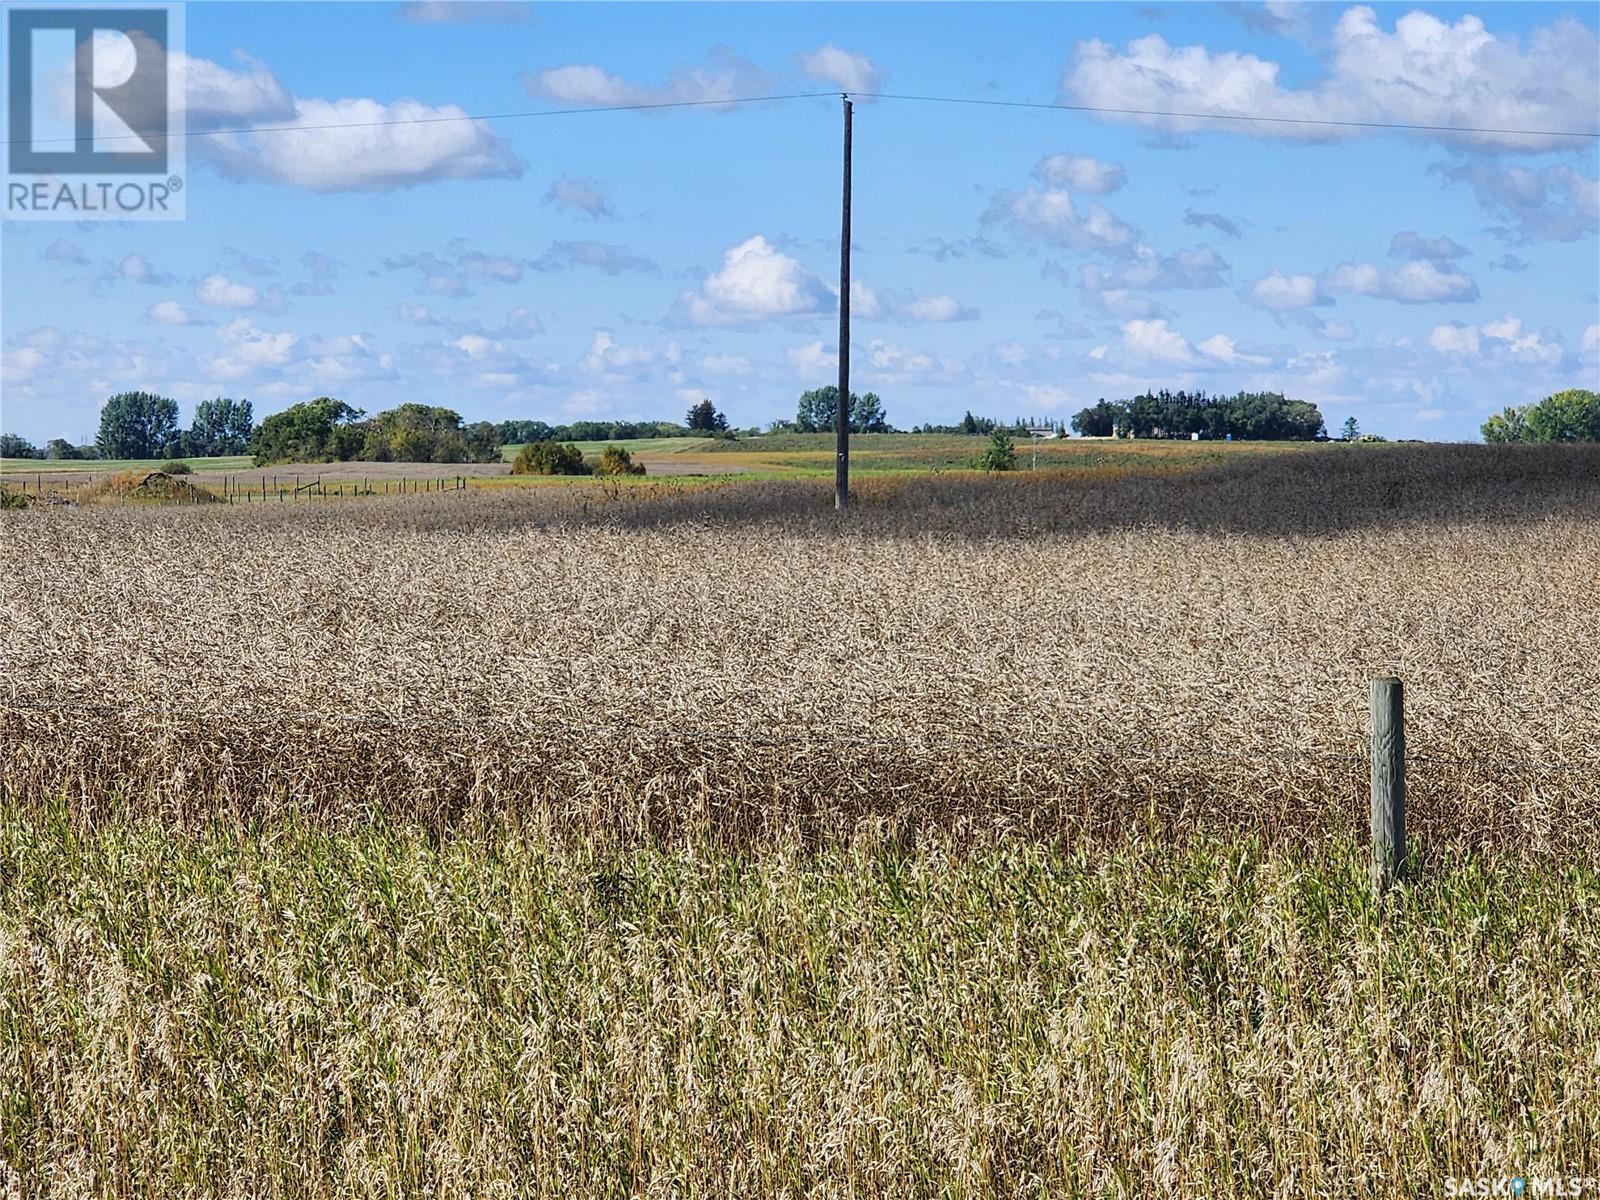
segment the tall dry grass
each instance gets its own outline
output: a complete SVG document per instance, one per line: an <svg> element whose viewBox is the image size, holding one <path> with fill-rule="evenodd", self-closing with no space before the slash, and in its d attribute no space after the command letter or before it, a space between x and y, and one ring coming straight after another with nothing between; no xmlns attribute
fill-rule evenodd
<svg viewBox="0 0 1600 1200"><path fill-rule="evenodd" d="M1019 839L981 848L875 840L739 858L696 847L618 851L484 827L436 838L375 825L344 833L284 820L256 833L222 827L177 834L163 821L123 820L85 832L65 813L0 826L0 1190L21 1180L28 1196L449 1197L1442 1196L1446 1177L1600 1175L1600 883L1591 866L1497 863L1454 853L1380 908L1355 851L1264 849L1252 839L1058 852Z"/></svg>
<svg viewBox="0 0 1600 1200"><path fill-rule="evenodd" d="M1295 838L1362 824L1367 677L1392 672L1407 680L1413 824L1429 843L1493 845L1552 855L1600 846L1599 457L1592 449L1348 448L1162 478L875 480L843 521L811 483L607 490L594 487L285 510L25 512L4 518L10 573L0 607L0 786L23 806L64 794L84 818L132 809L186 820L220 812L359 820L372 811L437 827L481 811L626 837L712 829L736 842L844 830L866 816L902 829L1008 829L1037 835L1138 827L1248 829Z"/></svg>

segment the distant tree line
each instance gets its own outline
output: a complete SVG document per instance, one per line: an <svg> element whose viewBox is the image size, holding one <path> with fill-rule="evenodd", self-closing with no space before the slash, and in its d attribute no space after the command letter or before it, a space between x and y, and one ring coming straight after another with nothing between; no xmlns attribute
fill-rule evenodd
<svg viewBox="0 0 1600 1200"><path fill-rule="evenodd" d="M0 457L64 460L175 458L240 454L248 451L254 430L251 401L219 397L198 403L190 429L180 428L178 404L170 398L144 392L127 392L110 397L102 409L98 434L92 445L75 445L62 438L53 438L41 449L15 434L0 435Z"/></svg>
<svg viewBox="0 0 1600 1200"><path fill-rule="evenodd" d="M566 424L552 425L540 420L506 420L495 425L497 435L503 444L524 444L544 441L571 442L612 441L692 436L694 432L686 425L669 421L579 421Z"/></svg>
<svg viewBox="0 0 1600 1200"><path fill-rule="evenodd" d="M1553 394L1535 404L1507 408L1501 413L1493 415L1480 427L1484 442L1494 444L1521 443L1589 442L1600 441L1600 394L1584 389L1568 389Z"/></svg>
<svg viewBox="0 0 1600 1200"><path fill-rule="evenodd" d="M516 445L549 441L559 443L582 442L604 442L696 436L711 437L729 437L732 431L727 417L708 399L703 399L688 410L683 423L667 421L598 421L586 420L553 426L541 420L509 420L498 423L495 427L501 444Z"/></svg>
<svg viewBox="0 0 1600 1200"><path fill-rule="evenodd" d="M1026 419L1018 416L1007 422L985 417L977 417L968 409L961 421L953 424L926 423L914 427L911 432L931 434L947 434L973 436L988 436L998 431L1017 436L1027 436L1030 429L1049 429L1056 434L1065 434L1066 422L1044 418Z"/></svg>
<svg viewBox="0 0 1600 1200"><path fill-rule="evenodd" d="M1094 406L1079 411L1071 420L1072 430L1087 437L1127 436L1143 438L1188 438L1197 433L1204 438L1233 438L1251 440L1310 440L1327 437L1323 416L1313 403L1289 399L1278 392L1240 392L1231 396L1208 396L1204 391L1161 390L1118 401L1099 400Z"/></svg>

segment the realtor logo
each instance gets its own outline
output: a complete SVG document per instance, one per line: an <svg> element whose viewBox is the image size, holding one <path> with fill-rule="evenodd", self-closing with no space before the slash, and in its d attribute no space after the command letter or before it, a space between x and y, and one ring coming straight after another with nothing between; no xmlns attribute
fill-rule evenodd
<svg viewBox="0 0 1600 1200"><path fill-rule="evenodd" d="M166 4L100 8L7 8L7 169L5 216L10 219L181 219L184 155L181 53L175 37L182 29L181 5Z"/></svg>

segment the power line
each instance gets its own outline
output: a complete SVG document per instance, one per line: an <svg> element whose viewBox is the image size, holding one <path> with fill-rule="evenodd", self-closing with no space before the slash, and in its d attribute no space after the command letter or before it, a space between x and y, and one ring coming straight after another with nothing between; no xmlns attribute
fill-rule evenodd
<svg viewBox="0 0 1600 1200"><path fill-rule="evenodd" d="M196 137L301 132L534 118L620 112L720 106L834 97L837 93L824 92L628 104L481 114L466 114L352 122L334 122L304 125L253 126L227 129L188 129L181 133L151 131L104 137L62 138L31 141L20 139L4 141L3 145L23 144L40 145L133 140L170 139Z"/></svg>
<svg viewBox="0 0 1600 1200"><path fill-rule="evenodd" d="M849 98L1071 112L1113 116L1134 116L1189 120L1245 122L1301 126L1529 137L1600 139L1600 132L1501 128L1418 123L1329 119L1174 110L1145 109L1060 103L1047 103L968 97L870 92L843 93ZM33 146L126 140L143 140L324 131L462 122L529 119L620 112L731 106L833 97L842 93L810 92L767 95L505 112L407 118L353 122L331 122L312 125L278 125L186 130L182 134L154 131L106 137L46 139L29 143ZM24 140L20 139L0 143L9 146Z"/></svg>
<svg viewBox="0 0 1600 1200"><path fill-rule="evenodd" d="M1514 136L1600 138L1600 132L1512 129L1415 123L1284 117L1262 115L1124 108L1060 103L1053 104L993 99L883 93L852 93L854 97L892 100L1079 112L1096 114L1157 117L1183 119L1253 122L1313 126L1326 126L1411 131L1446 132Z"/></svg>

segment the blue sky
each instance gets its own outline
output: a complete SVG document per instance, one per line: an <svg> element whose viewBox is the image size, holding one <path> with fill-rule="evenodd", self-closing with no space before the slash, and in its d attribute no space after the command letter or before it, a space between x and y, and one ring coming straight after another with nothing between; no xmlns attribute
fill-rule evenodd
<svg viewBox="0 0 1600 1200"><path fill-rule="evenodd" d="M137 387L175 396L185 410L216 394L250 398L259 415L326 393L372 411L410 400L447 405L471 419L673 418L707 395L741 427L792 415L797 394L835 374L840 102L830 97L760 104L190 138L186 221L3 225L3 429L36 439L92 436L105 396ZM856 108L853 385L880 393L895 424L958 420L962 412L1053 417L1153 386L1280 390L1390 436L1471 439L1486 413L1569 386L1600 387L1600 147L1595 140L1211 122L882 99ZM847 90L1150 109L1528 130L1595 130L1600 111L1596 5L1094 4L188 4L190 130L302 125Z"/></svg>

